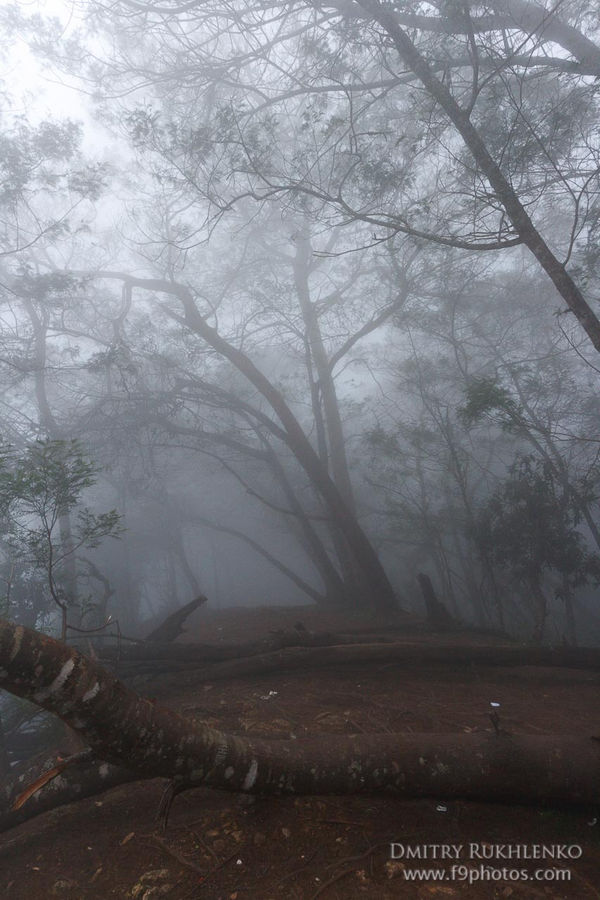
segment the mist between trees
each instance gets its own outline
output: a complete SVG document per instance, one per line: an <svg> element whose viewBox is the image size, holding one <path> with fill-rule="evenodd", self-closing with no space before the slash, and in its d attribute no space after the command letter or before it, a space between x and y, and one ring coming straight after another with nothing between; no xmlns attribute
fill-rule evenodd
<svg viewBox="0 0 600 900"><path fill-rule="evenodd" d="M313 602L328 607L387 614L399 607L421 613L416 575L427 573L454 617L538 641L599 640L597 601L600 574L598 349L600 32L594 3L499 0L493 3L257 2L144 2L56 4L56 19L17 4L0 11L3 45L28 46L40 69L25 98L16 86L19 56L5 56L0 147L0 353L3 450L0 486L2 603L9 618L56 630L98 627L110 616L128 633L202 592L216 605ZM51 105L56 80L72 88L74 119L43 116L39 90Z"/></svg>

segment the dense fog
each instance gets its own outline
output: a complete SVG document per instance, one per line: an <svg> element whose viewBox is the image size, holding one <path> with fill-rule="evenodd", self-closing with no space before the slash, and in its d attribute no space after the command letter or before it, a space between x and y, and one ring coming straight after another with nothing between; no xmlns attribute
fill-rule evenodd
<svg viewBox="0 0 600 900"><path fill-rule="evenodd" d="M4 6L0 14L4 51L1 103L0 178L0 605L7 618L72 638L84 630L115 627L134 637L200 593L215 607L306 604L370 615L425 614L417 576L425 573L451 616L463 623L553 645L600 641L599 264L598 21L587 2L570 2L553 29L517 17L485 27L486 5L447 12L443 28L428 25L435 4L363 6L357 3L295 4L91 2Z"/></svg>

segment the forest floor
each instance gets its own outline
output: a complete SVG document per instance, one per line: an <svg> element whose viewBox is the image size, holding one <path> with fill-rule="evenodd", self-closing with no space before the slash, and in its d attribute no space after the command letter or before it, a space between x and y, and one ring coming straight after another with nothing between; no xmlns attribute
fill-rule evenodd
<svg viewBox="0 0 600 900"><path fill-rule="evenodd" d="M39 816L0 836L0 897L14 900L58 897L67 900L105 900L109 898L239 900L386 900L390 898L568 898L600 898L600 813L592 808L565 810L431 799L406 801L384 796L248 798L200 788L176 796L166 834L157 830L155 817L165 781L135 782ZM565 669L472 667L457 658L450 664L408 669L389 663L294 671L204 684L186 690L152 685L159 702L224 730L248 735L278 737L366 732L452 732L491 731L490 702L499 703L502 727L515 733L589 734L597 720L600 673ZM347 621L298 608L274 609L199 610L185 640L226 642L265 637L271 629L292 628L297 621L315 631L347 629ZM481 858L492 851L491 845L511 845L513 853L544 847L570 846L571 859ZM390 844L397 852L429 846L429 859L391 859ZM406 641L452 644L452 636L407 634ZM431 860L432 845L448 845L456 858ZM490 637L471 635L472 642L490 644ZM417 870L425 879L418 882L407 880ZM442 882L428 869L442 870Z"/></svg>

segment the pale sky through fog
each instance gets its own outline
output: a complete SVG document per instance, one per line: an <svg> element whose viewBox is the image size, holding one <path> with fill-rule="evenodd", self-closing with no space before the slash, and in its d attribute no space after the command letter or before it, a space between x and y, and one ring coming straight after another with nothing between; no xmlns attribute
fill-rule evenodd
<svg viewBox="0 0 600 900"><path fill-rule="evenodd" d="M119 135L108 131L95 115L93 100L80 90L77 77L60 71L30 50L25 39L17 37L10 48L6 50L0 64L0 79L9 95L9 115L23 114L32 126L46 119L59 121L68 119L82 124L81 150L89 162L102 162L110 165L119 187L118 192L113 191L100 198L94 205L94 227L97 235L116 233L126 208L136 202L127 185L127 174L131 167L132 153L126 142L120 139ZM65 26L65 32L77 25L70 0L34 0L30 3L21 3L19 8L25 15L32 16L38 13L45 17L57 17Z"/></svg>
<svg viewBox="0 0 600 900"><path fill-rule="evenodd" d="M17 37L6 55L3 65L3 79L15 102L23 105L25 111L36 118L42 118L52 115L59 118L68 117L78 118L78 109L83 107L80 95L72 88L60 83L57 77L45 69L44 65L29 49L25 40ZM71 19L70 4L56 0L41 0L41 2L20 4L22 12L28 15L54 16L66 23Z"/></svg>
<svg viewBox="0 0 600 900"><path fill-rule="evenodd" d="M61 119L69 118L84 123L82 148L85 153L98 157L104 157L113 142L95 120L90 110L90 102L78 88L76 79L57 71L31 52L25 40L17 38L6 54L2 66L2 79L13 101L13 112L23 112L32 123L48 118ZM39 15L58 18L68 28L75 20L71 3L66 0L34 0L34 2L20 4L22 10L29 15Z"/></svg>

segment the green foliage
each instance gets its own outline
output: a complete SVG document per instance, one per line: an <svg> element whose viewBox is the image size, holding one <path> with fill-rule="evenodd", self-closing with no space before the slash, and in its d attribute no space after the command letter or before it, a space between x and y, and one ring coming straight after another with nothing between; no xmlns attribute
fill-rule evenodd
<svg viewBox="0 0 600 900"><path fill-rule="evenodd" d="M23 453L6 446L0 449L0 526L5 547L10 559L43 575L52 601L61 608L66 624L66 609L77 601L69 593L66 574L69 563L74 564L78 550L97 548L105 537L117 538L121 533L120 516L115 509L98 514L81 505L81 493L95 484L99 470L89 458L78 441L40 440L28 446Z"/></svg>
<svg viewBox="0 0 600 900"><path fill-rule="evenodd" d="M19 507L19 512L38 515L51 523L60 510L70 509L76 502L81 490L94 484L97 470L83 452L77 441L46 440L36 442L28 447L24 454L18 455L10 448L3 450L0 456L0 502L3 508Z"/></svg>
<svg viewBox="0 0 600 900"><path fill-rule="evenodd" d="M498 564L511 570L515 578L538 582L544 571L553 571L567 577L571 586L600 581L600 556L588 551L582 534L577 529L579 513L570 496L559 483L550 464L531 455L517 457L509 470L507 478L493 494L477 518L475 526L480 540L493 560Z"/></svg>
<svg viewBox="0 0 600 900"><path fill-rule="evenodd" d="M508 391L499 385L495 378L483 376L471 380L465 390L466 403L458 409L458 415L464 425L468 427L480 421L486 417L495 419L506 429L514 426L520 415L520 410Z"/></svg>
<svg viewBox="0 0 600 900"><path fill-rule="evenodd" d="M57 175L52 167L48 167L48 163L65 163L73 158L80 140L81 129L78 124L70 121L58 122L45 121L33 128L25 119L21 118L8 125L3 121L4 127L0 139L0 203L6 203L27 196L34 190L41 190L55 187L62 176Z"/></svg>
<svg viewBox="0 0 600 900"><path fill-rule="evenodd" d="M393 458L400 454L400 446L396 435L386 431L382 426L377 426L369 431L365 436L366 441L370 447L379 453L382 453Z"/></svg>

